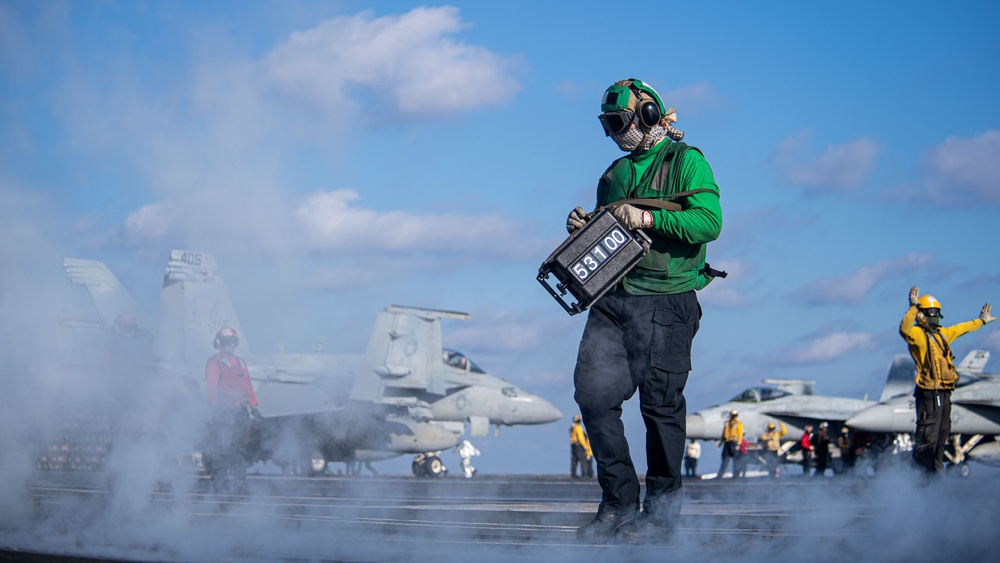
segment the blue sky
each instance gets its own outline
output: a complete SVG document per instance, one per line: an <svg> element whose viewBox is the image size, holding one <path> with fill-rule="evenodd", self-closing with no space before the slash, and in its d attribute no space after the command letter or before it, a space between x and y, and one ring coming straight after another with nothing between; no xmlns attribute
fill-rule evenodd
<svg viewBox="0 0 1000 563"><path fill-rule="evenodd" d="M0 172L0 308L7 345L66 307L62 291L76 298L60 269L64 256L105 260L150 311L155 312L163 268L172 247L214 252L255 350L280 340L291 351L361 351L377 312L388 303L469 311L471 321L445 321L445 344L463 350L484 368L548 398L568 415L573 413L572 370L584 318L568 316L534 280L539 264L564 237L565 216L574 206L592 207L597 177L620 152L596 121L602 90L618 78L641 77L677 110L685 141L703 150L722 190L723 236L708 249L711 265L731 272L698 295L705 310L687 393L689 410L721 402L765 377L816 379L819 394L878 395L892 356L906 350L896 331L913 284L941 299L947 322L973 319L987 300L999 306L1000 100L1000 7L994 2L889 2L848 5L640 2L617 6L563 2L35 2L2 0L0 4ZM568 463L567 420L535 429L509 428L480 442L482 472L564 472ZM955 343L957 356L977 347L1000 353L1000 332L992 325ZM644 470L641 421L632 403L625 415L635 457Z"/></svg>

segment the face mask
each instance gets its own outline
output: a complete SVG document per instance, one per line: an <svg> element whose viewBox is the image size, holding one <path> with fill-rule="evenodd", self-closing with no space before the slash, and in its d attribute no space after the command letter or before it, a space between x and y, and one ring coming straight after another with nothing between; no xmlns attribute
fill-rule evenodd
<svg viewBox="0 0 1000 563"><path fill-rule="evenodd" d="M643 144L643 133L639 127L629 128L622 133L608 135L612 138L622 151L631 152L640 149L639 152L647 150L656 143L663 139L666 134L666 129L658 124L650 130L645 142ZM642 142L642 147L639 146Z"/></svg>
<svg viewBox="0 0 1000 563"><path fill-rule="evenodd" d="M641 131L636 127L628 127L623 132L609 135L613 141L617 144L622 151L630 152L637 148L642 141L643 135Z"/></svg>
<svg viewBox="0 0 1000 563"><path fill-rule="evenodd" d="M930 328L938 328L940 324L941 317L939 315L931 316L927 315L924 311L919 311L917 319L919 325L920 324L926 326Z"/></svg>

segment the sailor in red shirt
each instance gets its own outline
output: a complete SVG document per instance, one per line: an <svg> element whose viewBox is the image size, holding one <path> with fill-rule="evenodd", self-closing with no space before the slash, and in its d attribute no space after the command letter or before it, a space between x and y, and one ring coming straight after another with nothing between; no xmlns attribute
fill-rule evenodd
<svg viewBox="0 0 1000 563"><path fill-rule="evenodd" d="M805 425L803 435L800 439L799 444L803 457L803 476L809 476L810 474L813 463L813 452L814 448L812 444L812 435L814 429L812 425Z"/></svg>
<svg viewBox="0 0 1000 563"><path fill-rule="evenodd" d="M255 392L245 362L233 353L240 342L236 330L225 326L217 333L213 346L220 351L207 360L205 372L208 400L212 416L211 435L207 468L210 472L213 485L217 491L247 495L246 474L248 459L247 452L251 437L253 420L260 419Z"/></svg>

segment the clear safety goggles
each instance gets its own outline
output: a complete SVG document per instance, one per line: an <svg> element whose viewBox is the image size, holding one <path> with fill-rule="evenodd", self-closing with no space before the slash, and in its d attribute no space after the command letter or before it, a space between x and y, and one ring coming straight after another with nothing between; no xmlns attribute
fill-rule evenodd
<svg viewBox="0 0 1000 563"><path fill-rule="evenodd" d="M921 311L925 316L930 317L943 318L939 308L928 308Z"/></svg>
<svg viewBox="0 0 1000 563"><path fill-rule="evenodd" d="M608 112L600 114L598 118L602 125L607 136L619 134L623 132L636 120L636 116L635 112L626 110L627 111Z"/></svg>
<svg viewBox="0 0 1000 563"><path fill-rule="evenodd" d="M239 342L238 337L223 337L219 339L220 346L238 346Z"/></svg>

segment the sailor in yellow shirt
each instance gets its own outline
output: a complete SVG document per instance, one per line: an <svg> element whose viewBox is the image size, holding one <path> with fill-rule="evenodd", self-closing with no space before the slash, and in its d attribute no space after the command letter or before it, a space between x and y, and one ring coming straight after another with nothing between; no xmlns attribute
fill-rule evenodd
<svg viewBox="0 0 1000 563"><path fill-rule="evenodd" d="M583 427L580 415L575 415L570 429L571 443L571 478L577 478L577 466L578 462L580 466L580 472L582 477L593 477L592 452L588 436Z"/></svg>
<svg viewBox="0 0 1000 563"><path fill-rule="evenodd" d="M722 478L731 459L733 463L733 476L736 477L736 456L739 455L739 446L743 438L744 432L742 423L738 418L738 411L734 409L730 413L730 417L724 426L721 445L722 449L722 464L715 478Z"/></svg>
<svg viewBox="0 0 1000 563"><path fill-rule="evenodd" d="M947 327L940 327L940 321L943 317L940 302L930 295L920 296L918 287L912 287L909 296L909 307L900 324L900 334L908 345L910 354L916 365L915 389L914 393L917 419L913 457L916 462L930 472L943 472L944 450L950 435L951 393L958 379L950 343L966 333L975 331L996 319L991 313L990 303L983 305L979 318Z"/></svg>
<svg viewBox="0 0 1000 563"><path fill-rule="evenodd" d="M765 459L768 469L769 474L772 478L778 476L777 470L780 465L780 459L778 455L781 445L781 438L788 432L783 422L779 421L780 429L777 429L774 423L767 424L767 431L761 436L761 440L765 445Z"/></svg>

